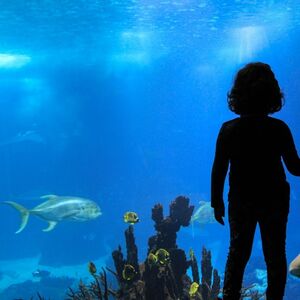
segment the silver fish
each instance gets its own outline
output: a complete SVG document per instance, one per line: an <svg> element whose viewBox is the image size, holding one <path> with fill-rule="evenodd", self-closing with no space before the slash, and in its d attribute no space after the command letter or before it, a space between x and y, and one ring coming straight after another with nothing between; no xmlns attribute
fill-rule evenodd
<svg viewBox="0 0 300 300"><path fill-rule="evenodd" d="M21 215L21 224L19 228L15 233L20 233L27 225L30 214L35 215L44 220L48 222L48 227L42 230L45 232L48 232L54 229L58 222L65 220L75 221L80 222L86 221L97 218L102 214L99 206L95 202L88 199L78 197L66 196L49 195L41 196L41 199L47 199L46 201L40 204L34 208L30 210L15 202L11 201L4 201L3 203L11 206L19 211Z"/></svg>
<svg viewBox="0 0 300 300"><path fill-rule="evenodd" d="M294 276L300 278L300 253L290 264L289 269L289 273Z"/></svg>
<svg viewBox="0 0 300 300"><path fill-rule="evenodd" d="M200 223L201 226L203 226L207 224L216 223L216 221L214 217L214 211L212 207L211 208L211 203L206 201L201 201L199 202L200 206L196 211L192 217L191 220L192 222L196 222Z"/></svg>

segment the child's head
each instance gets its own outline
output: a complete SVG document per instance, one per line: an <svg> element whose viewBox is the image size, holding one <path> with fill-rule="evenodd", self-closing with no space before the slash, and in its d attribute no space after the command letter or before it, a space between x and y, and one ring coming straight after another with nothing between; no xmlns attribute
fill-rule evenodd
<svg viewBox="0 0 300 300"><path fill-rule="evenodd" d="M269 65L259 62L255 63L250 63L238 71L237 75L236 75L232 89L228 94L228 103L230 110L240 115L253 114L271 114L280 110L283 104L283 94L281 91L277 81Z"/></svg>

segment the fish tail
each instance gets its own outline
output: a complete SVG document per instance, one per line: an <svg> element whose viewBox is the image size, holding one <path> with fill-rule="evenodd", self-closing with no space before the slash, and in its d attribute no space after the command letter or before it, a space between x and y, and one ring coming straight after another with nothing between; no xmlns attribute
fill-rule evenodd
<svg viewBox="0 0 300 300"><path fill-rule="evenodd" d="M21 218L21 224L19 228L15 233L17 234L21 232L26 226L28 222L30 211L21 205L15 202L11 201L4 201L3 203L11 206L20 212Z"/></svg>

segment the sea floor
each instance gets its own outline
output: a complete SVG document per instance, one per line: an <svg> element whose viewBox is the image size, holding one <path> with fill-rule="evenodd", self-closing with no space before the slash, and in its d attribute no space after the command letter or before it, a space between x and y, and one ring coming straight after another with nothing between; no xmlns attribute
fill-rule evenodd
<svg viewBox="0 0 300 300"><path fill-rule="evenodd" d="M91 281L91 276L88 271L87 263L75 265L71 265L55 267L48 266L39 264L40 256L35 256L17 260L4 260L0 261L1 270L0 271L0 293L1 293L13 285L19 285L28 281L35 282L40 282L42 278L38 277L34 277L32 273L37 270L41 270L50 272L49 278L62 278L66 277L76 279L77 283L79 279L86 281ZM101 267L105 267L108 256L105 256L93 261L99 270L101 270Z"/></svg>

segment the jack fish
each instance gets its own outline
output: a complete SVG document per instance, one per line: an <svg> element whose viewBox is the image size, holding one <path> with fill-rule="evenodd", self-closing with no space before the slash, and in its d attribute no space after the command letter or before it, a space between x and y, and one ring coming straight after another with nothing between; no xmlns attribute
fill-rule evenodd
<svg viewBox="0 0 300 300"><path fill-rule="evenodd" d="M192 217L191 220L192 224L193 222L197 222L200 223L201 226L203 226L207 224L216 223L216 221L214 217L214 211L212 207L211 208L211 203L206 201L201 201L199 202L200 206Z"/></svg>
<svg viewBox="0 0 300 300"><path fill-rule="evenodd" d="M46 201L40 204L34 208L30 210L15 202L11 201L4 201L3 203L11 206L20 212L21 216L21 224L19 228L15 233L20 233L27 225L30 214L35 215L44 220L48 222L48 227L42 230L45 232L48 232L54 229L58 222L65 220L75 221L82 222L97 218L102 214L99 206L95 202L88 199L78 197L66 196L46 195L41 197L41 199L47 199Z"/></svg>
<svg viewBox="0 0 300 300"><path fill-rule="evenodd" d="M289 270L290 274L296 277L300 278L300 254L290 263Z"/></svg>

